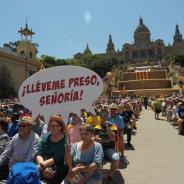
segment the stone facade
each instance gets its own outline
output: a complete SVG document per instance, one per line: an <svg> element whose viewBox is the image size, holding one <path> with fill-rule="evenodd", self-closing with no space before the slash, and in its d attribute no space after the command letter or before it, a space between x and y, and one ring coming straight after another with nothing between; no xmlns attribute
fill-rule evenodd
<svg viewBox="0 0 184 184"><path fill-rule="evenodd" d="M13 79L14 83L15 90L18 92L18 90L22 82L28 77L34 73L38 71L38 65L35 60L35 48L31 41L31 39L28 39L27 34L24 39L23 37L25 34L25 32L24 32L18 45L16 49L18 51L14 52L8 48L0 48L0 67L3 66L8 66L6 67L10 70L12 79ZM26 23L26 26L29 32L29 30ZM21 28L21 30L25 31L26 30Z"/></svg>
<svg viewBox="0 0 184 184"><path fill-rule="evenodd" d="M1 48L0 49L0 67L4 65L10 70L12 79L13 79L15 86L14 86L16 91L18 92L18 90L22 82L28 77L34 73L38 71L38 65L34 60L28 59L18 54L10 52L7 52L5 49Z"/></svg>
<svg viewBox="0 0 184 184"><path fill-rule="evenodd" d="M119 48L116 52L114 45L111 34L110 36L109 34L109 40L107 44L106 53L97 54L103 57L107 57L111 56L119 58L126 62L132 63L137 62L143 62L146 60L153 61L153 62L161 60L167 55L173 55L184 54L184 41L180 32L178 24L177 26L176 24L175 33L173 37L173 41L172 45L170 45L166 46L163 40L159 39L155 40L156 41L151 40L151 33L149 29L144 23L142 18L139 18L139 23L135 31L134 32L134 40L133 44L127 43L124 44L120 52ZM80 53L80 57L81 58L85 53L84 51L84 53ZM79 56L79 55L75 55L74 58L77 56ZM89 50L89 45L88 48Z"/></svg>

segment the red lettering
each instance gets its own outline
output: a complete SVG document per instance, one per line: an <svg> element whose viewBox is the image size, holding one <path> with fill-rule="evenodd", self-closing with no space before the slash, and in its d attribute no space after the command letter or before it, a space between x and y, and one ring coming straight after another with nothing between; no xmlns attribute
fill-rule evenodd
<svg viewBox="0 0 184 184"><path fill-rule="evenodd" d="M40 83L37 83L36 86L36 92L39 92L40 90Z"/></svg>
<svg viewBox="0 0 184 184"><path fill-rule="evenodd" d="M83 90L81 90L80 95L80 100L82 100L83 92Z"/></svg>
<svg viewBox="0 0 184 184"><path fill-rule="evenodd" d="M61 90L63 88L65 88L65 79L64 79L60 81L60 86Z"/></svg>
<svg viewBox="0 0 184 184"><path fill-rule="evenodd" d="M80 77L80 86L83 86L84 84L84 77Z"/></svg>
<svg viewBox="0 0 184 184"><path fill-rule="evenodd" d="M33 83L31 89L31 93L34 93L35 92L35 88L33 87L35 87Z"/></svg>
<svg viewBox="0 0 184 184"><path fill-rule="evenodd" d="M46 89L46 84L47 86L46 82L45 82L41 84L42 88L42 91L45 91Z"/></svg>
<svg viewBox="0 0 184 184"><path fill-rule="evenodd" d="M79 84L79 78L78 77L74 79L74 87L78 86Z"/></svg>
<svg viewBox="0 0 184 184"><path fill-rule="evenodd" d="M58 96L58 101L57 99L58 103L62 103L63 101L64 96L63 93L60 93Z"/></svg>
<svg viewBox="0 0 184 184"><path fill-rule="evenodd" d="M75 101L79 100L78 91L75 91L73 97L73 101Z"/></svg>
<svg viewBox="0 0 184 184"><path fill-rule="evenodd" d="M74 80L72 77L70 80L69 78L69 88L70 88Z"/></svg>
<svg viewBox="0 0 184 184"><path fill-rule="evenodd" d="M59 86L59 79L58 81L54 81L52 84L52 90L55 90L60 89Z"/></svg>
<svg viewBox="0 0 184 184"><path fill-rule="evenodd" d="M69 93L65 93L65 100L63 101L67 102L70 101L69 95L71 94Z"/></svg>
<svg viewBox="0 0 184 184"><path fill-rule="evenodd" d="M26 86L23 87L22 97L24 97L26 91L24 90L26 90Z"/></svg>
<svg viewBox="0 0 184 184"><path fill-rule="evenodd" d="M27 85L27 94L31 93L30 88L29 90L29 85Z"/></svg>
<svg viewBox="0 0 184 184"><path fill-rule="evenodd" d="M40 99L40 106L43 106L45 103L45 96L42 96Z"/></svg>
<svg viewBox="0 0 184 184"><path fill-rule="evenodd" d="M90 83L90 77L88 75L85 79L85 86L88 86Z"/></svg>
<svg viewBox="0 0 184 184"><path fill-rule="evenodd" d="M50 81L48 82L47 83L47 91L51 90L51 81Z"/></svg>
<svg viewBox="0 0 184 184"><path fill-rule="evenodd" d="M93 75L91 78L91 84L94 85L97 81L97 79L96 75Z"/></svg>
<svg viewBox="0 0 184 184"><path fill-rule="evenodd" d="M57 103L57 94L53 94L55 95L52 95L51 100L51 104L53 104Z"/></svg>
<svg viewBox="0 0 184 184"><path fill-rule="evenodd" d="M45 103L46 105L50 104L50 95L47 95L46 98L46 102Z"/></svg>

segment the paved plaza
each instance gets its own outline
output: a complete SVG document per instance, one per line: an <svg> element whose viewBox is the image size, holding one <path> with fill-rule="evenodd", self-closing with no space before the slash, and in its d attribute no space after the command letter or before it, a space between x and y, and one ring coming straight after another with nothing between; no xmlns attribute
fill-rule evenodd
<svg viewBox="0 0 184 184"><path fill-rule="evenodd" d="M179 136L176 128L175 128L165 120L155 120L153 112L150 110L143 110L137 125L138 125L137 133L133 138L132 142L135 147L135 150L126 150L125 154L130 162L126 169L120 169L123 177L119 176L115 183L119 184L123 183L128 184L184 184L184 136ZM104 183L110 183L109 181Z"/></svg>

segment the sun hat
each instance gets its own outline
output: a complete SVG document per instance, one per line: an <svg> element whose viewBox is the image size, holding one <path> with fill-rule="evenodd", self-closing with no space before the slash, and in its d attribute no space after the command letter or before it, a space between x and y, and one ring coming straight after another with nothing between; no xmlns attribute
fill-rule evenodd
<svg viewBox="0 0 184 184"><path fill-rule="evenodd" d="M19 121L22 125L23 123L26 124L33 125L33 120L31 116L23 116L22 119L21 117Z"/></svg>
<svg viewBox="0 0 184 184"><path fill-rule="evenodd" d="M61 126L63 126L65 132L65 128L66 126L63 119L60 115L52 115L49 120L48 127L49 127L51 122L54 121L58 122Z"/></svg>
<svg viewBox="0 0 184 184"><path fill-rule="evenodd" d="M116 103L112 103L109 107L109 109L118 109L118 105L117 107Z"/></svg>

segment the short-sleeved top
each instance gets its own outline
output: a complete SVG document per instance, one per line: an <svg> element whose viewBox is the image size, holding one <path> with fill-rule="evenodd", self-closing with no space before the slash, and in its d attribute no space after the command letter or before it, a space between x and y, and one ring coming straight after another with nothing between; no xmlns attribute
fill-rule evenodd
<svg viewBox="0 0 184 184"><path fill-rule="evenodd" d="M161 102L157 100L156 102L155 100L155 108L156 110L160 110L161 108Z"/></svg>
<svg viewBox="0 0 184 184"><path fill-rule="evenodd" d="M108 121L113 123L117 125L118 128L123 129L124 129L124 124L125 126L123 117L117 114L115 118L113 118L110 116L108 117Z"/></svg>
<svg viewBox="0 0 184 184"><path fill-rule="evenodd" d="M62 167L62 169L64 165L64 161L65 147L66 138L65 136L60 140L56 142L52 142L50 136L51 136L50 134L45 137L43 137L39 144L36 155L40 155L42 156L44 160L49 160L47 159L53 158L55 163L58 167Z"/></svg>
<svg viewBox="0 0 184 184"><path fill-rule="evenodd" d="M98 166L97 170L92 175L90 178L92 178L96 180L101 180L102 178L102 165L103 155L103 150L101 144L96 142L86 150L81 152L81 151L78 145L80 143L78 142L74 144L73 144L71 148L71 155L73 160L73 164L74 166L79 163L81 163L85 165L88 165L92 163L96 163Z"/></svg>

